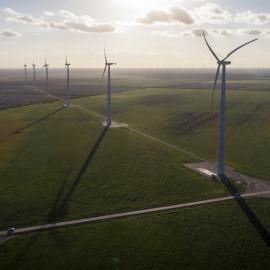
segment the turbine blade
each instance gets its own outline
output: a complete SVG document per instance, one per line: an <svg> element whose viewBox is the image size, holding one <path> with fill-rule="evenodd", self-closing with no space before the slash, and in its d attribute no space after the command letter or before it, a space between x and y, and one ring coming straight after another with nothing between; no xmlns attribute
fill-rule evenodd
<svg viewBox="0 0 270 270"><path fill-rule="evenodd" d="M101 84L102 86L103 79L106 71L107 65L106 63L105 66L102 77Z"/></svg>
<svg viewBox="0 0 270 270"><path fill-rule="evenodd" d="M214 87L213 88L211 102L211 114L212 116L212 111L213 101L214 93L218 77L219 75L220 65L219 63L217 70L215 78Z"/></svg>
<svg viewBox="0 0 270 270"><path fill-rule="evenodd" d="M206 39L204 31L203 30L203 35L206 43L209 49L218 62L220 62L219 58L217 56L212 49L208 43Z"/></svg>
<svg viewBox="0 0 270 270"><path fill-rule="evenodd" d="M105 43L104 45L104 50L105 62L107 66L107 59L105 49ZM106 68L105 67L105 69L106 69Z"/></svg>
<svg viewBox="0 0 270 270"><path fill-rule="evenodd" d="M241 48L245 46L250 43L254 42L255 41L259 39L255 39L253 40L252 40L238 47L229 53L222 61L225 61L228 57Z"/></svg>

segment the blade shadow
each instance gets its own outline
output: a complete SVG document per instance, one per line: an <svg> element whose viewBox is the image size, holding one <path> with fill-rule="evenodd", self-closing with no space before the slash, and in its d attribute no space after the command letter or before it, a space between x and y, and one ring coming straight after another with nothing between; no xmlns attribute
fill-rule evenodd
<svg viewBox="0 0 270 270"><path fill-rule="evenodd" d="M22 128L20 128L12 132L1 139L0 138L0 143L2 143L4 141L9 137L15 134L21 133L23 131L27 129L44 120L57 113L67 107L61 107L61 108L55 111L40 119Z"/></svg>
<svg viewBox="0 0 270 270"><path fill-rule="evenodd" d="M54 205L52 210L50 214L48 215L47 220L48 221L53 221L60 217L65 217L67 213L67 204L69 201L74 191L80 182L83 175L86 169L87 169L100 145L107 132L109 128L109 127L106 126L103 130L98 139L84 163L77 176L73 184L65 198L60 206L56 209L57 205ZM59 191L58 193L58 197L61 196L62 192L63 191ZM58 202L60 198L56 198L55 203L57 203ZM61 190L64 186L62 184Z"/></svg>
<svg viewBox="0 0 270 270"><path fill-rule="evenodd" d="M255 214L250 208L244 199L238 192L231 182L227 177L228 176L222 176L220 175L219 177L227 189L235 199L235 200L246 216L250 222L257 231L266 244L269 249L270 247L270 237L269 232L268 232L260 221Z"/></svg>

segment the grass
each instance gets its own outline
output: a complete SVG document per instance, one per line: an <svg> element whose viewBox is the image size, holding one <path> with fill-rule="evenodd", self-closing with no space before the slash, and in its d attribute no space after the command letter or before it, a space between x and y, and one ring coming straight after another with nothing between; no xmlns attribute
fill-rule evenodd
<svg viewBox="0 0 270 270"><path fill-rule="evenodd" d="M229 195L229 191L222 183L210 181L186 168L181 164L198 161L125 129L106 129L99 125L99 119L76 107L63 108L63 101L9 109L0 111L0 208L1 216L0 229L4 229L93 216L207 199ZM269 207L270 201L266 199L249 199L212 204L186 209L130 218L114 220L26 235L15 238L1 246L0 268L15 269L79 269L105 269L266 269L270 267L269 244ZM215 94L213 117L209 117L211 91L198 89L170 89L152 88L112 94L113 119L128 124L135 128L214 161L216 157L219 90ZM270 169L268 165L269 155L269 91L238 91L227 91L227 134L226 163L241 172L263 178L269 177ZM106 116L106 94L71 101ZM138 83L135 79L127 77L126 82ZM156 79L150 78L144 84L152 84ZM238 192L243 191L245 186L237 186Z"/></svg>
<svg viewBox="0 0 270 270"><path fill-rule="evenodd" d="M265 243L269 240L270 220L270 201L265 199L249 199L241 202L244 207L240 207L236 201L225 202L143 216L108 221L38 233L18 237L7 242L2 247L2 263L6 265L7 269L117 269L231 269L262 269L269 269L270 263L269 243ZM266 234L258 232L262 227Z"/></svg>
<svg viewBox="0 0 270 270"><path fill-rule="evenodd" d="M63 108L61 101L50 104L44 104L15 108L0 112L0 118L1 126L5 126L0 135L0 149L1 153L0 162L0 193L1 229L53 222L59 220L66 220L134 210L200 200L228 195L229 191L219 182L210 181L181 165L185 163L198 161L196 160L125 129L106 129L99 125L99 119L76 107ZM239 191L244 189L240 186Z"/></svg>
<svg viewBox="0 0 270 270"><path fill-rule="evenodd" d="M216 161L217 150L219 103L220 91L216 91L214 100L213 113L212 118L210 110L211 90L183 89L160 89L152 88L112 94L112 116L114 120L128 124L135 128L171 143L212 161ZM260 178L269 179L270 172L270 168L268 160L270 159L270 118L268 109L270 105L270 91L250 91L238 90L236 91L227 91L227 99L226 104L227 108L226 131L226 164L235 168L238 172ZM88 98L76 99L74 102L106 116L106 95Z"/></svg>

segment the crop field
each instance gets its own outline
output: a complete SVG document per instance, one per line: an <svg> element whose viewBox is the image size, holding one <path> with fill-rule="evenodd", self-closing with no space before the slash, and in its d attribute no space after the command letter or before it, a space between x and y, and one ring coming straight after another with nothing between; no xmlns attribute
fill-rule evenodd
<svg viewBox="0 0 270 270"><path fill-rule="evenodd" d="M101 85L102 69L92 70L78 70L71 81L73 91L71 103L75 106L63 107L65 101L44 97L45 85L45 74L38 74L43 83L37 84L39 90L33 91L31 87L24 88L24 74L13 74L9 71L0 77L0 97L10 101L0 107L0 230L36 225L182 203L231 195L228 189L221 181L211 181L188 169L182 164L199 161L124 128L108 129L99 124L102 119L83 110L79 106L106 116L106 77ZM269 252L270 240L269 199L242 199L232 201L149 215L115 220L27 235L14 238L0 246L0 265L9 269L37 269L37 261L40 269L76 269L79 261L82 269L163 269L165 265L173 269L199 269L202 264L208 269L257 269L268 269L270 262ZM211 116L211 90L215 69L190 71L172 70L127 70L115 69L113 74L112 119L210 160L216 162L220 84L215 92L213 111ZM268 70L260 73L245 70L239 82L233 72L228 79L226 133L226 164L235 168L238 172L260 178L270 180L270 90L270 82L267 78ZM51 93L65 100L65 70L52 75L50 82ZM245 185L232 182L239 194L245 190Z"/></svg>
<svg viewBox="0 0 270 270"><path fill-rule="evenodd" d="M30 225L48 223L53 221L73 219L154 207L224 196L231 194L222 183L210 181L184 167L183 163L192 162L196 160L124 129L106 129L98 124L100 119L91 116L79 108L75 107L64 108L60 101L52 104L40 104L1 111L0 118L1 126L6 127L1 132L1 141L0 145L1 155L0 159L1 169L0 173L1 185L0 209L1 213L1 229L12 226L20 227Z"/></svg>
<svg viewBox="0 0 270 270"><path fill-rule="evenodd" d="M184 89L203 89L210 90L213 86L213 81L215 74L215 69L125 69L114 68L112 71L113 80L112 81L112 93L145 88L161 88ZM28 68L28 87L24 87L24 69L0 70L0 110L18 106L38 103L51 102L55 99L51 97L48 98L44 96L46 85L45 70L41 68L36 68L36 77L37 91L33 91L33 72L31 68ZM102 95L106 93L107 78L105 76L102 84L101 81L103 69L73 69L70 67L70 91L71 98L76 98L88 96ZM248 69L244 70L232 69L228 69L228 82L227 89L262 90L267 91L270 85L268 69ZM50 94L55 95L62 99L66 99L66 73L64 68L62 69L49 69L49 88Z"/></svg>
<svg viewBox="0 0 270 270"><path fill-rule="evenodd" d="M213 112L211 117L211 90L187 89L147 88L129 92L115 93L112 98L112 117L116 121L125 123L137 129L189 151L212 161L216 161L217 153L220 90L216 91L213 104ZM270 180L270 168L269 164L270 156L270 116L269 112L270 102L270 91L227 90L226 109L227 107L226 130L226 164L235 168L238 172L260 178ZM106 95L73 100L73 102L81 105L89 109L100 113L106 116Z"/></svg>
<svg viewBox="0 0 270 270"><path fill-rule="evenodd" d="M270 225L270 201L265 199L250 199L240 202L232 201L161 213L115 220L81 226L72 227L45 232L41 232L18 237L7 242L2 247L2 258L7 269L96 269L214 269L251 270L255 269L266 270L270 267L269 237Z"/></svg>

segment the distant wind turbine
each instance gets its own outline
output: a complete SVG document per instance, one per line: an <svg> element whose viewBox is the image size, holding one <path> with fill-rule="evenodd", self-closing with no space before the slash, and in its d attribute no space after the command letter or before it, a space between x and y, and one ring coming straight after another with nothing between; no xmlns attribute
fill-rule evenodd
<svg viewBox="0 0 270 270"><path fill-rule="evenodd" d="M70 104L70 92L69 77L69 69L70 63L67 62L67 51L66 53L66 60L65 67L67 71L67 102L66 106L69 106Z"/></svg>
<svg viewBox="0 0 270 270"><path fill-rule="evenodd" d="M46 67L45 68L46 72L46 96L49 96L49 90L48 75L48 68L49 64L47 64L47 54L46 52L45 62L44 66L42 68Z"/></svg>
<svg viewBox="0 0 270 270"><path fill-rule="evenodd" d="M25 87L27 87L27 66L25 62L24 66L25 72Z"/></svg>
<svg viewBox="0 0 270 270"><path fill-rule="evenodd" d="M239 49L248 44L257 40L257 39L252 40L238 47L229 53L224 59L220 60L219 59L214 52L208 43L205 36L205 34L203 31L203 35L206 43L210 51L216 59L217 61L218 66L215 78L211 102L211 112L212 114L212 110L214 93L217 81L219 74L220 66L222 66L222 82L221 97L220 106L219 125L219 129L218 150L218 155L217 174L220 176L225 176L225 117L226 113L225 98L226 73L226 65L228 65L232 63L229 61L224 61L230 56Z"/></svg>
<svg viewBox="0 0 270 270"><path fill-rule="evenodd" d="M35 70L36 64L35 66L34 60L32 66L33 66L34 78L34 90L36 90L36 77Z"/></svg>
<svg viewBox="0 0 270 270"><path fill-rule="evenodd" d="M111 124L111 88L110 71L110 66L112 65L116 65L116 63L109 63L107 60L105 49L105 44L104 46L104 50L105 62L105 66L102 78L102 82L103 81L104 75L106 71L107 65L108 67L108 96L107 101L108 99L107 106L107 126L110 126Z"/></svg>

